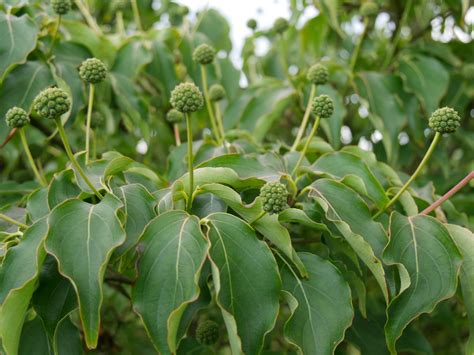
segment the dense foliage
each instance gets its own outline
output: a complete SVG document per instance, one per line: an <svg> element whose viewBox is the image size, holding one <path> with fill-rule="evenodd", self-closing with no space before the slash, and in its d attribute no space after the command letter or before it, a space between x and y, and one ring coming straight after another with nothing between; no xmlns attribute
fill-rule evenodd
<svg viewBox="0 0 474 355"><path fill-rule="evenodd" d="M0 203L0 354L77 354L93 351L106 354L230 354L397 354L474 354L474 256L473 174L474 56L472 24L465 24L469 1L439 0L404 1L290 0L291 17L274 19L273 27L262 28L258 19L241 19L249 28L241 54L242 71L231 58L230 24L218 11L209 8L191 15L188 8L171 1L5 0L0 3ZM456 184L455 192L436 201Z"/></svg>

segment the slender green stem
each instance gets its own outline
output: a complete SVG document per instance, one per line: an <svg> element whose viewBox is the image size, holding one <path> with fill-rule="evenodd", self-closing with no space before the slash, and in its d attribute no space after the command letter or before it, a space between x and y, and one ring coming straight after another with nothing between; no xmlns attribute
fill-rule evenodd
<svg viewBox="0 0 474 355"><path fill-rule="evenodd" d="M306 129L307 125L311 112L312 103L314 98L316 94L316 85L313 84L311 90L309 98L303 118L302 122L299 128L296 139L295 140L291 149L291 151L296 151L297 147L299 144L303 136Z"/></svg>
<svg viewBox="0 0 474 355"><path fill-rule="evenodd" d="M102 31L98 25L97 24L95 20L90 13L89 9L88 8L82 1L83 0L75 0L75 3L78 8L88 24L97 34L102 35Z"/></svg>
<svg viewBox="0 0 474 355"><path fill-rule="evenodd" d="M13 224L25 229L28 228L28 225L22 223L13 219L2 213L0 213L0 219L1 219L8 223Z"/></svg>
<svg viewBox="0 0 474 355"><path fill-rule="evenodd" d="M214 135L215 136L217 141L220 143L222 139L221 139L217 125L209 95L208 90L207 75L206 70L204 65L200 65L201 73L203 88L204 96L211 123L211 127Z"/></svg>
<svg viewBox="0 0 474 355"><path fill-rule="evenodd" d="M178 123L174 123L173 125L173 129L175 138L176 146L180 146L181 144L181 140L180 136L179 125Z"/></svg>
<svg viewBox="0 0 474 355"><path fill-rule="evenodd" d="M92 138L92 154L93 160L96 160L97 156L97 137L94 131L95 130L92 130L91 135L92 135L91 140Z"/></svg>
<svg viewBox="0 0 474 355"><path fill-rule="evenodd" d="M194 183L193 164L193 142L192 127L190 115L186 113L187 136L187 157L188 163L189 183L189 187L187 204L186 208L189 212L192 206L193 200Z"/></svg>
<svg viewBox="0 0 474 355"><path fill-rule="evenodd" d="M125 29L123 17L123 12L121 11L117 11L116 15L116 19L118 32L119 33L121 37L125 37Z"/></svg>
<svg viewBox="0 0 474 355"><path fill-rule="evenodd" d="M91 126L91 122L93 107L94 99L95 85L91 83L89 86L89 98L87 115L86 122L86 141L85 152L86 150L85 160L86 166L89 162L90 142Z"/></svg>
<svg viewBox="0 0 474 355"><path fill-rule="evenodd" d="M401 19L399 23L393 40L387 51L387 54L383 63L382 68L383 69L387 68L387 67L390 63L391 60L397 49L400 40L402 29L406 24L408 17L412 7L413 0L407 0L404 9Z"/></svg>
<svg viewBox="0 0 474 355"><path fill-rule="evenodd" d="M70 161L73 165L82 178L89 187L95 194L99 199L103 198L102 194L96 189L89 179L80 165L75 158L70 146L70 145L65 132L62 124L60 118L56 118L56 123L60 137L62 141L67 154Z"/></svg>
<svg viewBox="0 0 474 355"><path fill-rule="evenodd" d="M54 30L53 34L52 39L48 53L48 57L51 56L52 53L54 48L57 37L61 22L62 17L60 16L62 15L58 15L56 21Z"/></svg>
<svg viewBox="0 0 474 355"><path fill-rule="evenodd" d="M357 41L357 43L352 54L352 56L350 62L350 71L351 75L353 74L356 63L359 56L360 50L361 48L368 31L369 19L370 18L366 17L364 19L364 29L362 33L359 37Z"/></svg>
<svg viewBox="0 0 474 355"><path fill-rule="evenodd" d="M427 163L435 149L436 146L441 138L441 133L437 132L434 137L432 142L426 153L416 170L408 180L391 200L380 210L375 214L374 219L378 217L385 211L395 203L417 177Z"/></svg>
<svg viewBox="0 0 474 355"><path fill-rule="evenodd" d="M221 111L220 107L219 102L215 102L214 105L216 117L217 124L222 140L226 139L225 138L225 133L223 124Z"/></svg>
<svg viewBox="0 0 474 355"><path fill-rule="evenodd" d="M134 19L134 20L139 31L143 31L143 27L142 24L139 10L137 2L137 0L132 0L131 2L133 11Z"/></svg>
<svg viewBox="0 0 474 355"><path fill-rule="evenodd" d="M305 156L310 144L312 139L316 133L319 125L320 119L319 115L318 117L317 115L316 120L308 137L302 150L299 158L293 170L291 175L294 176L301 164Z"/></svg>
<svg viewBox="0 0 474 355"><path fill-rule="evenodd" d="M41 174L37 168L33 158L26 138L25 129L24 127L23 127L19 129L20 136L23 147L28 159L28 161L33 171L36 178L41 185L41 186L45 187L47 186L47 182L45 178Z"/></svg>
<svg viewBox="0 0 474 355"><path fill-rule="evenodd" d="M257 216L252 219L253 220L248 221L248 224L251 225L255 223L266 215L266 211L262 210Z"/></svg>
<svg viewBox="0 0 474 355"><path fill-rule="evenodd" d="M281 52L280 54L283 68L284 72L286 76L290 82L291 83L288 65L287 56L286 45L285 40L283 34L279 34L278 37L279 37Z"/></svg>

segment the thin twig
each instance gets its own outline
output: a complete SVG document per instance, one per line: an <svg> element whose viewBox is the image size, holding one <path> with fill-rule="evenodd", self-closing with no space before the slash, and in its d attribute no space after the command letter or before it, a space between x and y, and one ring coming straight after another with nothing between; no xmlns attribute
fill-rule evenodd
<svg viewBox="0 0 474 355"><path fill-rule="evenodd" d="M452 188L446 193L432 204L421 212L420 214L422 215L426 215L430 213L441 205L466 185L468 184L470 180L474 179L474 171L472 171Z"/></svg>

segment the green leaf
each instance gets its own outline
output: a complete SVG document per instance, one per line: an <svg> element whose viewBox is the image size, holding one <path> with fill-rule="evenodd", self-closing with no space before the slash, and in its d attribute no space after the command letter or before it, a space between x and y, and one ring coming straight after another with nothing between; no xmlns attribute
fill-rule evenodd
<svg viewBox="0 0 474 355"><path fill-rule="evenodd" d="M307 273L303 264L296 253L291 243L291 237L287 229L279 223L278 216L266 214L254 223L253 227L266 238L270 241L290 259L297 267L301 275L306 276ZM262 211L262 204L259 198L252 205L244 205L239 194L235 191L228 187L220 184L207 184L200 187L203 191L209 192L219 197L231 208L243 218L247 222L253 221Z"/></svg>
<svg viewBox="0 0 474 355"><path fill-rule="evenodd" d="M247 224L237 217L224 213L215 213L205 219L209 227L208 237L211 242L209 257L212 263L212 274L217 297L217 302L222 312L227 329L230 343L233 353L259 354L262 349L265 335L273 329L279 309L279 295L281 284L276 262L266 243L258 240L254 230Z"/></svg>
<svg viewBox="0 0 474 355"><path fill-rule="evenodd" d="M354 314L352 304L350 288L338 269L330 262L310 253L298 253L301 259L308 270L310 276L302 281L286 263L281 270L284 294L288 300L291 311L290 319L286 322L284 330L286 338L293 344L297 346L302 354L333 354L336 347L344 338L345 331L351 325Z"/></svg>
<svg viewBox="0 0 474 355"><path fill-rule="evenodd" d="M341 38L345 37L340 27L338 19L339 4L339 0L313 0L313 2L318 9L328 18L328 21L333 29L336 31Z"/></svg>
<svg viewBox="0 0 474 355"><path fill-rule="evenodd" d="M388 319L385 328L386 339L389 350L394 354L396 353L395 344L408 324L421 314L431 312L439 302L452 296L456 292L458 271L461 264L461 256L446 227L434 218L421 215L413 217L406 217L394 211L390 219L390 240L384 252L384 262L390 265L396 265L400 273L409 276L409 281L391 301L387 310Z"/></svg>
<svg viewBox="0 0 474 355"><path fill-rule="evenodd" d="M474 235L470 230L456 225L448 224L446 226L451 236L454 240L459 249L463 255L463 261L460 274L460 280L464 303L467 312L469 323L469 338L466 345L465 351L465 355L474 354Z"/></svg>
<svg viewBox="0 0 474 355"><path fill-rule="evenodd" d="M154 208L156 202L153 196L142 185L136 184L131 184L118 187L115 191L117 196L122 200L124 205L126 218L125 223L125 228L126 238L125 242L116 249L115 255L119 256L122 255L135 246L139 239L145 227L156 215Z"/></svg>
<svg viewBox="0 0 474 355"><path fill-rule="evenodd" d="M333 178L338 179L344 179L344 183L352 188L361 194L365 195L371 199L379 208L383 208L389 201L384 189L372 172L362 159L352 154L343 152L334 152L323 155L317 161L307 169L316 175L328 175Z"/></svg>
<svg viewBox="0 0 474 355"><path fill-rule="evenodd" d="M43 355L52 355L53 353L51 348L42 322L40 318L38 316L32 320L25 323L22 331L20 344L18 354L21 355L28 355L32 354Z"/></svg>
<svg viewBox="0 0 474 355"><path fill-rule="evenodd" d="M36 46L38 33L38 29L34 21L27 15L25 15L18 17L8 13L0 12L0 54L0 84L13 65L25 62L28 54L34 50Z"/></svg>
<svg viewBox="0 0 474 355"><path fill-rule="evenodd" d="M334 103L334 112L330 118L321 120L321 125L333 148L337 149L341 146L341 128L345 117L347 113L346 106L344 105L343 98L336 89L329 85L324 85L322 86L318 86L317 90L318 94L325 94L331 97Z"/></svg>
<svg viewBox="0 0 474 355"><path fill-rule="evenodd" d="M49 256L45 262L39 277L39 285L32 297L32 304L35 311L42 321L50 339L53 340L60 323L71 311L77 307L77 298L73 287L69 280L60 275L57 263L54 257Z"/></svg>
<svg viewBox="0 0 474 355"><path fill-rule="evenodd" d="M372 220L372 217L364 201L351 189L339 182L328 179L320 179L311 185L309 196L315 199L324 210L327 220L333 223L348 243L373 274L377 281L387 302L388 302L388 292L385 277L385 273L380 259L384 248L387 242L387 237L381 224Z"/></svg>
<svg viewBox="0 0 474 355"><path fill-rule="evenodd" d="M405 89L415 95L421 103L425 111L426 115L429 115L439 107L439 102L446 92L448 88L449 80L449 73L439 61L431 57L421 55L417 55L412 57L404 56L400 62L398 70L404 82Z"/></svg>
<svg viewBox="0 0 474 355"><path fill-rule="evenodd" d="M25 64L15 68L5 79L0 88L0 117L4 117L5 113L13 106L17 106L22 108L29 112L32 101L39 92L50 85L54 83L53 78L49 69L45 64L38 62L34 62L30 61ZM9 132L4 119L0 119L0 140L3 142Z"/></svg>
<svg viewBox="0 0 474 355"><path fill-rule="evenodd" d="M192 213L200 218L204 218L210 214L218 212L227 212L227 206L225 202L221 199L215 195L210 193L203 193L205 194L198 195L193 201L192 209Z"/></svg>
<svg viewBox="0 0 474 355"><path fill-rule="evenodd" d="M302 210L294 208L289 208L281 212L278 216L278 220L283 223L286 222L298 223L307 227L320 231L324 231L328 232L329 231L325 224L316 222L314 221Z"/></svg>
<svg viewBox="0 0 474 355"><path fill-rule="evenodd" d="M55 175L53 179L50 183L48 191L48 200L49 208L53 209L55 207L66 200L72 198L78 197L81 192L80 188L73 182L74 174L73 170L67 169Z"/></svg>
<svg viewBox="0 0 474 355"><path fill-rule="evenodd" d="M30 219L34 222L46 216L49 212L49 208L47 200L48 191L45 187L44 189L39 189L32 193L28 198L27 204L27 208Z"/></svg>
<svg viewBox="0 0 474 355"><path fill-rule="evenodd" d="M41 219L25 231L20 243L8 250L0 267L0 302L0 339L7 354L17 354L20 337L23 324L30 300L34 290L40 267L46 255L43 248L43 241L47 231L47 226L46 219Z"/></svg>
<svg viewBox="0 0 474 355"><path fill-rule="evenodd" d="M150 45L132 38L118 50L116 59L112 71L119 73L133 79L137 76L144 67L152 61L153 57L149 47Z"/></svg>
<svg viewBox="0 0 474 355"><path fill-rule="evenodd" d="M76 327L72 322L68 316L62 320L58 326L54 341L54 354L63 355L61 354L70 355L83 355L83 350L80 331Z"/></svg>
<svg viewBox="0 0 474 355"><path fill-rule="evenodd" d="M376 129L383 134L383 143L389 161L396 161L399 147L398 136L406 121L405 115L399 102L396 96L393 92L391 76L374 72L367 72L363 73L359 73L355 79L359 94L369 104L369 118Z"/></svg>
<svg viewBox="0 0 474 355"><path fill-rule="evenodd" d="M45 245L46 250L57 259L60 273L71 281L77 293L81 320L84 330L85 338L88 348L95 348L97 344L100 322L100 312L103 296L102 283L106 267L113 250L125 241L125 234L117 214L118 210L123 205L113 196L108 193L99 204L94 205L75 199L68 200L55 208L51 213L48 220L49 230Z"/></svg>
<svg viewBox="0 0 474 355"><path fill-rule="evenodd" d="M228 23L226 19L217 11L213 9L209 9L204 11L200 17L200 21L198 21L197 31L202 33L206 35L211 41L214 47L218 50L224 50L229 53L232 48L232 43L230 39L230 28Z"/></svg>
<svg viewBox="0 0 474 355"><path fill-rule="evenodd" d="M205 261L209 246L208 242L202 232L198 218L190 215L183 211L170 211L158 216L147 226L141 238L144 248L140 261L138 278L134 287L132 297L134 307L141 317L149 335L156 349L163 354L175 353L179 343L177 337L181 319L188 305L199 298L199 288L198 284L201 270Z"/></svg>

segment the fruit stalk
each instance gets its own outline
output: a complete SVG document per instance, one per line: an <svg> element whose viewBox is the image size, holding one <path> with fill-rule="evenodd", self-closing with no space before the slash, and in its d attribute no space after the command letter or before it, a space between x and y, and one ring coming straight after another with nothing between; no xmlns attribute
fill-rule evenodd
<svg viewBox="0 0 474 355"><path fill-rule="evenodd" d="M391 200L380 210L375 214L374 219L378 217L396 202L400 197L408 188L411 184L417 177L423 169L427 163L435 149L438 143L442 136L440 132L436 132L436 133L429 148L425 154L422 160L416 170L408 180Z"/></svg>
<svg viewBox="0 0 474 355"><path fill-rule="evenodd" d="M320 120L320 116L316 116L316 120L308 137L306 141L300 156L293 170L291 175L294 176L302 162L305 156L310 144L312 139L316 133L319 125Z"/></svg>
<svg viewBox="0 0 474 355"><path fill-rule="evenodd" d="M28 159L28 161L33 171L36 178L42 187L46 187L47 183L46 179L42 175L37 168L33 158L27 141L25 132L23 127L19 129L20 136L23 147Z"/></svg>
<svg viewBox="0 0 474 355"><path fill-rule="evenodd" d="M215 111L216 115L216 119L218 127L222 139L223 141L225 137L225 133L222 120L222 116L219 104L220 103L216 101L214 104Z"/></svg>
<svg viewBox="0 0 474 355"><path fill-rule="evenodd" d="M361 48L368 31L369 19L370 18L366 17L364 19L364 29L362 33L359 37L355 48L352 54L351 60L350 63L350 68L349 68L351 75L353 75L355 66L357 62Z"/></svg>
<svg viewBox="0 0 474 355"><path fill-rule="evenodd" d="M87 164L89 163L90 141L91 127L92 109L93 111L94 95L95 88L94 84L90 83L89 88L89 95L88 108L86 122L86 144L85 149L86 153L85 158L85 163Z"/></svg>
<svg viewBox="0 0 474 355"><path fill-rule="evenodd" d="M207 109L209 114L212 130L214 135L219 143L222 141L222 138L220 137L216 122L216 118L215 118L210 99L208 90L207 75L206 70L204 65L200 65L204 96L206 104Z"/></svg>
<svg viewBox="0 0 474 355"><path fill-rule="evenodd" d="M190 117L188 113L185 113L186 122L187 128L187 156L188 164L189 182L188 199L186 204L186 208L189 212L192 206L193 200L194 181L193 168L193 143L192 126Z"/></svg>
<svg viewBox="0 0 474 355"><path fill-rule="evenodd" d="M55 119L58 130L61 139L69 159L72 164L78 172L79 174L89 187L100 200L103 196L94 186L89 179L80 165L75 158L73 154L68 140L62 124L59 117Z"/></svg>
<svg viewBox="0 0 474 355"><path fill-rule="evenodd" d="M51 43L50 48L48 52L48 58L52 54L55 44L59 30L61 22L62 16L60 15L58 15L56 21L54 30Z"/></svg>
<svg viewBox="0 0 474 355"><path fill-rule="evenodd" d="M139 11L137 0L133 0L131 1L134 18L134 20L139 31L143 32L143 28Z"/></svg>
<svg viewBox="0 0 474 355"><path fill-rule="evenodd" d="M81 1L83 0L75 0L74 2L80 11L82 15L85 19L87 23L93 30L95 32L99 35L102 35L102 32L100 28L90 13L88 7Z"/></svg>
<svg viewBox="0 0 474 355"><path fill-rule="evenodd" d="M299 144L303 136L307 126L311 111L312 104L315 96L316 94L316 85L313 84L311 90L310 94L306 108L301 125L300 126L298 131L297 136L291 148L291 151L296 151L297 147Z"/></svg>
<svg viewBox="0 0 474 355"><path fill-rule="evenodd" d="M173 129L175 138L176 146L180 147L179 146L181 145L181 140L180 136L179 125L178 123L174 123L173 125Z"/></svg>

